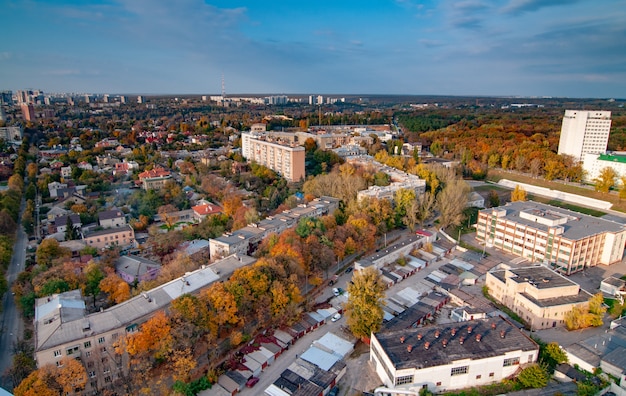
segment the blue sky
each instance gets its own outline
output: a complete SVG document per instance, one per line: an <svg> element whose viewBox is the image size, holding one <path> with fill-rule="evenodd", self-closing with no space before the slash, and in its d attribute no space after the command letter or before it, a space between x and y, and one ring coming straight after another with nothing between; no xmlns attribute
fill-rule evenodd
<svg viewBox="0 0 626 396"><path fill-rule="evenodd" d="M463 0L459 1L367 0L302 1L294 0L0 0L0 25L4 34L0 44L0 90L33 88L51 92L219 94L223 73L228 93L269 93L498 95L596 97L626 98L626 1L622 0Z"/></svg>

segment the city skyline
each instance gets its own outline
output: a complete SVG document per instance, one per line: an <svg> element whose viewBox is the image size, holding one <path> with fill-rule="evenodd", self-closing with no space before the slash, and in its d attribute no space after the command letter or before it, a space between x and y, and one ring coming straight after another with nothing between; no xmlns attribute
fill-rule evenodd
<svg viewBox="0 0 626 396"><path fill-rule="evenodd" d="M621 98L626 90L626 12L621 1L525 0L494 2L475 0L437 2L402 0L365 4L357 1L292 3L287 1L259 2L239 0L188 0L177 2L131 0L71 1L5 1L0 20L11 38L0 43L0 89L41 89L47 92L138 93L145 94L197 94L220 93L223 74L227 93L285 93L436 95L533 96Z"/></svg>

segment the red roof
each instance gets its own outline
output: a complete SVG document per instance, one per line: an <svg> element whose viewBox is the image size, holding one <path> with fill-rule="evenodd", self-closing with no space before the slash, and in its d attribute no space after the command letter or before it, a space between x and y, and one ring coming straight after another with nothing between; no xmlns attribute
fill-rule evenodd
<svg viewBox="0 0 626 396"><path fill-rule="evenodd" d="M213 214L221 213L221 208L215 205L206 204L204 205L200 205L192 207L192 210L197 214L201 216L205 216Z"/></svg>
<svg viewBox="0 0 626 396"><path fill-rule="evenodd" d="M146 171L143 172L139 174L139 179L152 178L161 177L165 177L170 175L170 172L162 168L154 168L154 169Z"/></svg>

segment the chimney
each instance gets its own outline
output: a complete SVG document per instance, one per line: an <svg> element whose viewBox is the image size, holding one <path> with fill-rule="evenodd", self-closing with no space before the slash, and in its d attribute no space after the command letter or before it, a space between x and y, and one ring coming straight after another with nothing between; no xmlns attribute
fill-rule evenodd
<svg viewBox="0 0 626 396"><path fill-rule="evenodd" d="M405 336L401 336L400 339L400 343L404 343L405 339Z"/></svg>
<svg viewBox="0 0 626 396"><path fill-rule="evenodd" d="M453 338L456 334L457 330L456 328L452 328L451 333L451 334Z"/></svg>
<svg viewBox="0 0 626 396"><path fill-rule="evenodd" d="M505 334L506 334L505 330L501 330L500 332L500 336L501 338L505 338Z"/></svg>
<svg viewBox="0 0 626 396"><path fill-rule="evenodd" d="M443 339L442 342L443 347L446 348L448 343L448 340L447 339Z"/></svg>
<svg viewBox="0 0 626 396"><path fill-rule="evenodd" d="M440 331L438 330L436 330L434 334L434 336L436 339L439 338L440 334Z"/></svg>
<svg viewBox="0 0 626 396"><path fill-rule="evenodd" d="M467 331L468 334L471 334L472 332L472 326L468 326Z"/></svg>
<svg viewBox="0 0 626 396"><path fill-rule="evenodd" d="M459 340L459 343L462 345L464 343L465 337L463 336L461 336Z"/></svg>
<svg viewBox="0 0 626 396"><path fill-rule="evenodd" d="M419 340L421 340L423 337L424 336L420 333L418 333L417 338Z"/></svg>
<svg viewBox="0 0 626 396"><path fill-rule="evenodd" d="M407 345L407 350L410 354L412 352L413 346L411 345Z"/></svg>
<svg viewBox="0 0 626 396"><path fill-rule="evenodd" d="M482 335L480 334L476 334L475 338L477 342L480 342L482 337Z"/></svg>
<svg viewBox="0 0 626 396"><path fill-rule="evenodd" d="M494 322L491 323L491 328L495 330L496 328L496 323Z"/></svg>
<svg viewBox="0 0 626 396"><path fill-rule="evenodd" d="M424 345L424 349L427 350L428 350L430 346L430 342L426 342Z"/></svg>

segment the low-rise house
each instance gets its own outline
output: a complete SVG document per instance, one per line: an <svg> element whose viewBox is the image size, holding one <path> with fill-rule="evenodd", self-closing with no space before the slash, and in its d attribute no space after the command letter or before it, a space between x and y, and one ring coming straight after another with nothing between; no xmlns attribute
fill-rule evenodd
<svg viewBox="0 0 626 396"><path fill-rule="evenodd" d="M205 218L210 215L221 213L222 209L218 206L213 204L208 203L204 203L196 206L193 206L192 209L194 213L194 217L200 222Z"/></svg>
<svg viewBox="0 0 626 396"><path fill-rule="evenodd" d="M67 229L68 219L70 219L74 228L80 232L82 224L79 215L75 214L71 214L69 215L65 215L58 217L54 218L54 226L57 232L65 233Z"/></svg>
<svg viewBox="0 0 626 396"><path fill-rule="evenodd" d="M115 266L115 270L118 275L128 283L131 284L135 282L141 282L156 279L161 269L161 265L158 263L139 256L129 255L121 256L116 260Z"/></svg>
<svg viewBox="0 0 626 396"><path fill-rule="evenodd" d="M59 195L57 195L57 191L61 189L65 189L68 187L67 183L51 182L52 183L48 183L48 187L49 193L51 198L55 198Z"/></svg>
<svg viewBox="0 0 626 396"><path fill-rule="evenodd" d="M171 173L163 168L155 168L151 170L145 171L139 174L139 180L142 184L142 188L147 191L148 190L158 190L164 187L167 182L172 179Z"/></svg>
<svg viewBox="0 0 626 396"><path fill-rule="evenodd" d="M539 346L510 322L501 317L458 323L378 332L372 335L370 347L370 361L384 385L389 388L418 391L425 388L437 393L498 382L515 375L523 365L537 362L539 351Z"/></svg>
<svg viewBox="0 0 626 396"><path fill-rule="evenodd" d="M512 310L528 323L531 329L542 329L564 325L565 315L575 307L587 307L591 295L580 288L580 286L562 275L544 266L533 266L529 267L494 270L487 273L486 284L492 297Z"/></svg>
<svg viewBox="0 0 626 396"><path fill-rule="evenodd" d="M127 224L125 215L120 209L112 208L114 209L104 211L98 213L98 217L100 226L104 228L115 228L120 227Z"/></svg>
<svg viewBox="0 0 626 396"><path fill-rule="evenodd" d="M116 246L124 248L130 247L134 247L135 242L134 235L134 231L130 225L125 225L120 227L97 231L88 234L84 236L84 240L87 245L99 249Z"/></svg>

